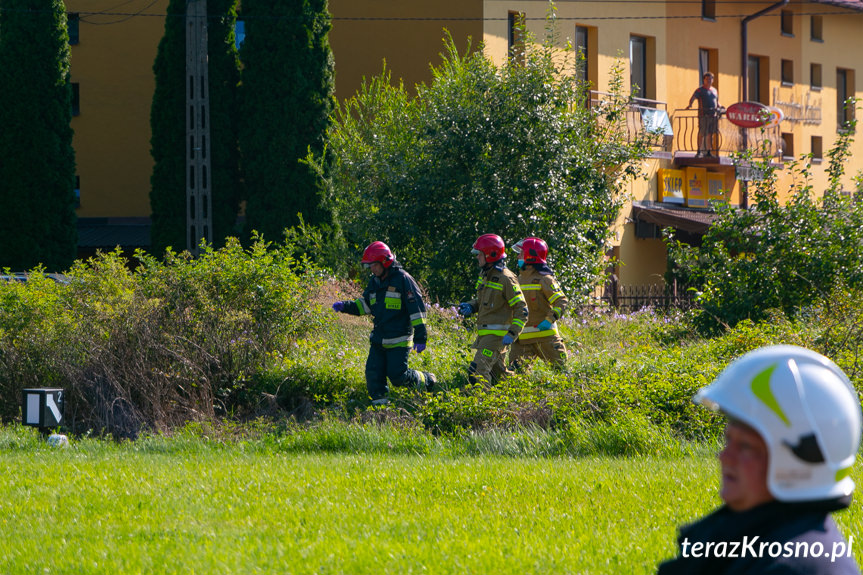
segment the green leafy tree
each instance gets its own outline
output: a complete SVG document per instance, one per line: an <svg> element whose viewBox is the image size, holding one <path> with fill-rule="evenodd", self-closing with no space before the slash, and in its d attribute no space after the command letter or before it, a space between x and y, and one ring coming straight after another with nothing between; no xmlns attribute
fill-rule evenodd
<svg viewBox="0 0 863 575"><path fill-rule="evenodd" d="M48 270L63 270L70 266L76 256L77 236L74 192L75 182L75 160L72 146L71 111L71 91L69 81L70 56L64 4L59 0L4 0L0 16L0 159L0 266L23 270L42 264Z"/></svg>
<svg viewBox="0 0 863 575"><path fill-rule="evenodd" d="M332 216L322 202L324 186L321 175L303 161L310 150L317 155L323 155L330 116L335 107L334 84L334 62L328 39L331 22L326 0L244 0L242 9L246 28L246 36L241 52L243 64L240 141L248 199L246 208L247 230L256 230L268 238L281 238L284 230L303 221L310 225L329 224Z"/></svg>
<svg viewBox="0 0 863 575"><path fill-rule="evenodd" d="M778 310L792 317L819 298L827 297L838 286L863 288L863 204L843 195L841 182L853 139L854 120L846 130L841 131L829 155L828 187L819 198L811 183L811 155L805 156L791 166L795 182L786 202L782 203L776 190L776 171L765 161L760 167L766 177L754 182L751 208L747 210L725 207L720 210L720 219L706 232L701 246L691 246L669 238L669 279L675 278L698 289L701 311L696 321L704 330L711 331L734 325L745 319L759 320L768 317L770 310Z"/></svg>
<svg viewBox="0 0 863 575"><path fill-rule="evenodd" d="M156 84L151 111L151 154L154 159L150 197L152 214L151 252L161 255L169 246L181 250L187 247L186 230L187 215L186 204L186 89L185 0L171 0L165 22L165 33L160 43L154 66ZM212 231L213 243L217 246L223 245L226 237L236 234L235 225L241 197L237 127L239 64L234 33L237 0L209 0L207 4L208 16L208 62L210 138L209 148L211 172Z"/></svg>
<svg viewBox="0 0 863 575"><path fill-rule="evenodd" d="M599 107L587 106L588 87L573 72L579 63L572 51L553 47L559 45L551 19L545 40L540 46L526 38L524 53L498 68L479 50L459 54L451 37L446 37L442 65L433 68L433 82L418 87L414 98L400 85L393 85L387 71L367 82L340 111L330 137L333 160L330 194L348 242L359 249L371 240L386 240L413 273L425 281L436 298L452 301L468 292L476 263L470 252L471 243L482 233L498 233L510 244L526 236L540 236L548 242L556 274L573 295L588 290L601 270L601 254L620 205L619 185L637 172L638 160L646 153L650 134L641 134L629 142L623 126L630 97L622 91L621 67L614 67L614 96Z"/></svg>

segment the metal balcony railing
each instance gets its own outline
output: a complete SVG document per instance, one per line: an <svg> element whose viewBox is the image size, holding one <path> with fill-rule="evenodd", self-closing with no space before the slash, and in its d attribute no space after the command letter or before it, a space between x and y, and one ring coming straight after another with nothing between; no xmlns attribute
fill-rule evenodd
<svg viewBox="0 0 863 575"><path fill-rule="evenodd" d="M630 98L623 117L618 119L619 129L625 132L627 141L633 141L637 138L647 136L648 141L655 152L669 152L695 155L699 151L698 140L699 113L697 110L677 109L669 116L666 102L640 98ZM755 158L780 158L783 153L783 142L778 126L763 128L744 128L734 125L723 116L717 119L717 133L713 136L710 151L713 156L729 156L734 153L742 153L750 149ZM591 110L599 110L611 104L614 97L611 93L591 91L589 105Z"/></svg>
<svg viewBox="0 0 863 575"><path fill-rule="evenodd" d="M733 153L740 153L750 150L756 158L772 158L781 157L783 150L783 143L778 126L763 128L743 128L733 124L723 116L717 119L718 132L713 136L709 151L716 156L727 156ZM675 152L690 152L695 153L699 151L699 112L695 110L679 109L674 111L672 121L674 132L674 141L673 148Z"/></svg>
<svg viewBox="0 0 863 575"><path fill-rule="evenodd" d="M672 128L667 111L667 103L660 101L641 98L630 98L626 107L624 117L620 119L620 128L626 132L627 141L633 142L636 138L647 136L649 144L655 151L670 152L672 148ZM614 97L612 94L598 91L591 91L589 105L591 110L600 110L611 103Z"/></svg>

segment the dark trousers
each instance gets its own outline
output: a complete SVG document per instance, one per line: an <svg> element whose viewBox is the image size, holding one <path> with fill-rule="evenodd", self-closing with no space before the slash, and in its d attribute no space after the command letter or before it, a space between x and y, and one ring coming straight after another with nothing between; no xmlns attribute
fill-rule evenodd
<svg viewBox="0 0 863 575"><path fill-rule="evenodd" d="M408 359L411 349L410 347L383 348L383 345L371 343L366 364L366 378L368 391L373 401L385 397L387 392L387 378L393 386L409 386L416 387L419 382L424 382L425 378L417 371L408 369Z"/></svg>

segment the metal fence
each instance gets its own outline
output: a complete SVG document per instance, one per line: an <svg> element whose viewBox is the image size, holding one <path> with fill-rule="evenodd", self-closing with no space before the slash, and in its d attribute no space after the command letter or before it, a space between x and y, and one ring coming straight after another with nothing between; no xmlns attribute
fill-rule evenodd
<svg viewBox="0 0 863 575"><path fill-rule="evenodd" d="M589 299L588 305L608 306L623 312L631 312L640 310L648 307L656 309L676 309L687 310L697 307L695 290L690 289L675 282L667 284L623 285L613 279L604 286L597 287L591 295Z"/></svg>

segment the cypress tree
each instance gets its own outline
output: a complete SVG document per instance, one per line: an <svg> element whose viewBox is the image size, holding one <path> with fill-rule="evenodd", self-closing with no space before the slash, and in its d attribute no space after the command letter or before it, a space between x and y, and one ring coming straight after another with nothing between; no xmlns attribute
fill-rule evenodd
<svg viewBox="0 0 863 575"><path fill-rule="evenodd" d="M185 0L170 0L164 35L159 45L154 67L156 83L151 110L151 154L154 160L150 194L151 214L151 252L160 256L169 245L176 250L186 249L186 91ZM239 62L234 40L237 0L208 0L208 66L209 88L211 192L212 196L212 236L215 247L223 246L225 237L237 234L234 228L241 195L237 141L237 88L239 81Z"/></svg>
<svg viewBox="0 0 863 575"><path fill-rule="evenodd" d="M320 157L324 150L330 115L335 107L334 84L334 62L328 39L331 23L326 0L243 0L243 17L246 24L246 37L241 52L243 67L241 93L242 107L240 141L247 195L247 230L257 230L270 240L280 239L285 228L298 223L298 213L309 224L329 224L332 220L330 212L322 203L324 186L321 176L300 161L311 151Z"/></svg>
<svg viewBox="0 0 863 575"><path fill-rule="evenodd" d="M71 90L69 82L70 55L64 4L59 0L3 0L0 17L0 155L0 266L24 271L42 263L48 271L62 271L70 266L76 256L77 234L74 202L75 164L71 125Z"/></svg>

